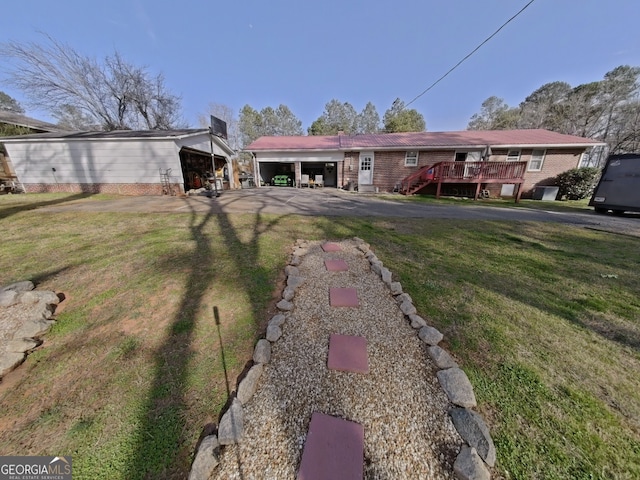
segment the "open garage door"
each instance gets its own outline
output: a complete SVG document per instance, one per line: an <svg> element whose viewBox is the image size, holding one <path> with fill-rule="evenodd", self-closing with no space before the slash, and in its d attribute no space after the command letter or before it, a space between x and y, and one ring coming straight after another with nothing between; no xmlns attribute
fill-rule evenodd
<svg viewBox="0 0 640 480"><path fill-rule="evenodd" d="M272 185L276 184L280 185L284 182L291 186L295 184L295 162L259 162L259 180L261 186Z"/></svg>
<svg viewBox="0 0 640 480"><path fill-rule="evenodd" d="M301 162L301 173L309 175L310 179L315 181L316 178L321 177L323 185L326 187L337 187L337 162Z"/></svg>

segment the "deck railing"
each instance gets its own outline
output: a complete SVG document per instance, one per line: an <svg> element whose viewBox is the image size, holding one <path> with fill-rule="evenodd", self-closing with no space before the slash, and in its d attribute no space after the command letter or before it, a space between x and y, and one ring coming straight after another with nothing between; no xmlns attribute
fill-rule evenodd
<svg viewBox="0 0 640 480"><path fill-rule="evenodd" d="M433 165L424 167L403 179L400 185L400 191L407 193L421 188L431 183L497 183L501 182L508 183L521 183L526 170L526 162L489 162L440 162Z"/></svg>

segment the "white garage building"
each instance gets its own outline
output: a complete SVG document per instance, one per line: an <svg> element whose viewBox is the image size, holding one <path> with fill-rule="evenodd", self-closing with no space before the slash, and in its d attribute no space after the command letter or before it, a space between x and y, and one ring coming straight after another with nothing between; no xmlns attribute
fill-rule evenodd
<svg viewBox="0 0 640 480"><path fill-rule="evenodd" d="M159 195L165 193L181 193L204 186L205 181L215 172L219 189L235 188L230 157L235 153L222 138L210 134L208 129L183 129L173 130L44 133L2 138L9 160L19 180L27 192L65 192L110 193L130 195Z"/></svg>

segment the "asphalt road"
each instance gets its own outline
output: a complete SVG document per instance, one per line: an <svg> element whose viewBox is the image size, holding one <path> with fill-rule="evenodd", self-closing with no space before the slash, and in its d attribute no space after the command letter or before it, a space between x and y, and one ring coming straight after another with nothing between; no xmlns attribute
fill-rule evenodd
<svg viewBox="0 0 640 480"><path fill-rule="evenodd" d="M82 199L41 207L47 211L88 211L150 213L246 213L287 214L321 216L386 217L519 221L556 222L640 236L640 214L626 214L622 216L596 214L592 211L561 212L527 208L510 208L481 205L449 205L416 203L384 198L374 195L361 194L329 188L319 189L301 189L281 187L258 188L223 192L219 197L209 198L204 196L188 197L151 196L125 197L113 200L102 200Z"/></svg>

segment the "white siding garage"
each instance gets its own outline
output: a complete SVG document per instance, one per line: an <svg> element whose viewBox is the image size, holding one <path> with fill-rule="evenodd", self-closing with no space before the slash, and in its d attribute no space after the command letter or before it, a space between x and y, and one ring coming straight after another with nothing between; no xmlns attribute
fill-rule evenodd
<svg viewBox="0 0 640 480"><path fill-rule="evenodd" d="M127 131L35 134L2 139L17 176L27 192L61 191L70 192L98 192L128 194L162 194L160 172L169 172L169 179L175 192L184 192L193 171L181 161L183 149L190 151L189 158L199 157L198 167L204 171L196 173L204 175L215 170L223 171L226 165L229 179L233 179L229 157L234 153L224 140L209 134L208 129L167 131ZM211 161L212 153L216 164L215 169Z"/></svg>

